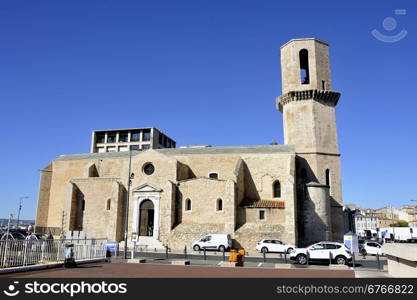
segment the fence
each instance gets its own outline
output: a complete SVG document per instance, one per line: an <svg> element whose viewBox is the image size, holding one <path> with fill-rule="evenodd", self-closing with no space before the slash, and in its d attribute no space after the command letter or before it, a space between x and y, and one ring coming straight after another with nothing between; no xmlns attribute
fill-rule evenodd
<svg viewBox="0 0 417 300"><path fill-rule="evenodd" d="M205 250L195 251L186 247L179 250L172 250L167 247L164 249L158 249L135 245L137 246L129 249L127 258L131 259L140 258L144 258L160 262L172 259L185 259L194 260L193 264L203 264L214 262L229 261L230 252L222 252L214 250ZM267 252L261 253L254 251L252 252L246 252L244 260L250 266L254 267L260 263L269 264L270 266L274 264L286 264L291 263L297 268L305 268L311 266L320 266L334 264L338 263L337 258L330 255L319 260L313 260L306 256L305 265L290 259L290 254L283 253ZM373 269L382 270L387 264L387 260L385 256L381 255L365 255L356 253L346 265L353 268ZM118 250L118 255L124 257L124 252Z"/></svg>
<svg viewBox="0 0 417 300"><path fill-rule="evenodd" d="M4 268L40 264L50 262L63 262L65 257L65 244L69 243L73 244L74 254L75 260L79 260L99 258L104 258L106 255L106 250L105 248L106 240L14 240L8 239L10 240L0 240L0 268Z"/></svg>

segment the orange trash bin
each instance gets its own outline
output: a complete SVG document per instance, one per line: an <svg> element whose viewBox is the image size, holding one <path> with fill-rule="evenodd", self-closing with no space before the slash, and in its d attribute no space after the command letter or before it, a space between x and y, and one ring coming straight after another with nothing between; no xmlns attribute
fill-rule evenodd
<svg viewBox="0 0 417 300"><path fill-rule="evenodd" d="M231 249L230 252L229 258L229 262L237 262L238 260L238 253L235 249Z"/></svg>

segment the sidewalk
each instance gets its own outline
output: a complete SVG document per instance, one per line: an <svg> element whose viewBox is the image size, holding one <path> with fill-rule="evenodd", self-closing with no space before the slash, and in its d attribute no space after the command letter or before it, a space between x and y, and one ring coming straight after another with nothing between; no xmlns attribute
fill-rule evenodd
<svg viewBox="0 0 417 300"><path fill-rule="evenodd" d="M96 263L69 269L54 269L38 271L32 271L23 273L9 274L0 277L27 278L125 278L327 278L355 278L355 273L351 270L329 270L307 269L282 269L256 268L247 267L225 268L220 267L191 265L192 266L179 266L173 265L148 263L144 264L124 263Z"/></svg>
<svg viewBox="0 0 417 300"><path fill-rule="evenodd" d="M366 278L370 277L375 278L382 278L389 277L387 271L380 270L372 268L364 268L360 267L354 268L351 266L346 270L350 270L355 273L355 277L360 278ZM222 262L221 260L206 259L208 260L200 259L195 259L188 257L191 266L219 267ZM291 270L317 270L334 271L329 269L329 265L325 264L300 265L295 263L289 262L292 266ZM245 260L244 264L244 268L269 269L275 269L275 262L249 261ZM146 259L146 264L151 264L170 265L173 260L181 260L184 258L174 258L166 259L147 257L140 257ZM126 261L121 258L117 258L112 260L113 263L125 263ZM138 256L135 260L139 260Z"/></svg>
<svg viewBox="0 0 417 300"><path fill-rule="evenodd" d="M64 263L62 262L49 262L45 263L42 263L34 265L25 266L13 267L8 268L0 269L0 275L5 274L19 273L24 272L41 270L50 269L62 268ZM94 258L96 259L91 259L77 260L76 263L78 265L102 262L106 259L103 258Z"/></svg>
<svg viewBox="0 0 417 300"><path fill-rule="evenodd" d="M357 269L353 272L355 272L355 278L392 278L388 273L387 271L377 270L359 270Z"/></svg>
<svg viewBox="0 0 417 300"><path fill-rule="evenodd" d="M206 251L205 256L203 251L191 251L186 253L182 252L168 252L168 259L187 259L196 261L208 261L204 264L211 264L207 262L212 261L219 262L224 260L228 262L230 252L225 252L223 257L223 252L213 251ZM252 255L245 255L245 263L267 263L265 264L287 263L294 264L294 267L298 268L302 268L306 266L296 264L290 260L290 256L278 253L269 253L265 254L265 259L262 253L252 252ZM364 259L362 255L356 256L355 263L355 268L372 269L376 270L381 269L388 263L385 257L380 257L379 267L377 259L375 256L368 256ZM167 259L167 253L164 251L158 251L154 252L149 251L145 252L134 252L134 259L141 257L145 258L163 260ZM311 265L320 268L321 265L328 266L327 260L322 262L312 262ZM128 252L128 259L132 258L132 252ZM348 265L353 268L353 261ZM123 253L119 251L120 257L122 257Z"/></svg>

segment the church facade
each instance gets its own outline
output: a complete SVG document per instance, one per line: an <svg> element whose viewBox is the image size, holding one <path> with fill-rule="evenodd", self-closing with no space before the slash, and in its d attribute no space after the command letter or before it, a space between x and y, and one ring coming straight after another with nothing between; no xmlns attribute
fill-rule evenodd
<svg viewBox="0 0 417 300"><path fill-rule="evenodd" d="M64 155L55 159L41 171L41 177L36 222L36 231L59 235L69 231L87 231L92 237L118 241L124 240L126 224L128 242L157 247L167 246L173 249L183 249L190 246L192 241L210 233L226 233L231 235L235 246L253 250L259 239L274 238L301 246L320 240L342 240L343 226L340 162L336 129L335 108L341 94L332 90L328 50L328 44L318 39L293 39L281 47L281 59L283 95L276 99L277 109L283 113L285 145L221 147L196 147L152 149L141 151L127 151Z"/></svg>

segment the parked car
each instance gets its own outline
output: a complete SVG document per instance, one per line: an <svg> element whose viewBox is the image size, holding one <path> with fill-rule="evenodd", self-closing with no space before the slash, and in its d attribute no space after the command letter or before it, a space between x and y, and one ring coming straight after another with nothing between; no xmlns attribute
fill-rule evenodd
<svg viewBox="0 0 417 300"><path fill-rule="evenodd" d="M26 236L26 239L30 239L32 240L36 239L40 241L49 240L53 240L53 236L51 235L43 234L33 233L31 234Z"/></svg>
<svg viewBox="0 0 417 300"><path fill-rule="evenodd" d="M221 251L225 251L231 248L232 244L232 242L231 238L229 234L210 234L206 235L200 239L193 242L192 245L193 250L198 251L202 249L209 249Z"/></svg>
<svg viewBox="0 0 417 300"><path fill-rule="evenodd" d="M344 265L348 263L352 258L351 254L349 250L343 243L335 242L330 242L324 241L317 243L313 244L306 248L296 248L290 252L290 259L295 261L303 265L307 264L307 260L316 261L329 261L331 257L333 263L340 264Z"/></svg>
<svg viewBox="0 0 417 300"><path fill-rule="evenodd" d="M283 253L290 253L293 249L297 248L293 245L286 244L279 240L275 239L262 239L262 240L258 242L256 246L256 250L261 252L264 253L272 252Z"/></svg>
<svg viewBox="0 0 417 300"><path fill-rule="evenodd" d="M376 242L374 242L370 241L372 242L365 242L360 250L361 252L361 254L366 255L368 254L373 255L382 255L382 253L381 249L382 245Z"/></svg>

